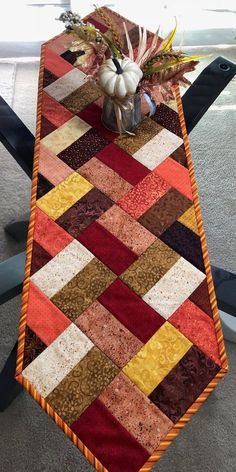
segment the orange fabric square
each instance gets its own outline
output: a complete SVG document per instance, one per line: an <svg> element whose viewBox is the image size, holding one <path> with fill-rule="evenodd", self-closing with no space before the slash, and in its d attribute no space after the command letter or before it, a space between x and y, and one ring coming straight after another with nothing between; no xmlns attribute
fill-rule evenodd
<svg viewBox="0 0 236 472"><path fill-rule="evenodd" d="M154 172L161 177L166 180L169 184L180 192L188 198L193 200L191 185L188 169L184 167L176 161L169 157L167 157L155 170Z"/></svg>
<svg viewBox="0 0 236 472"><path fill-rule="evenodd" d="M50 254L54 257L58 253L73 240L72 236L59 226L52 220L43 212L38 208L36 208L35 221L34 236L34 240L39 244Z"/></svg>
<svg viewBox="0 0 236 472"><path fill-rule="evenodd" d="M173 314L168 320L174 327L180 331L193 343L219 365L221 365L221 362L219 356L218 344L214 327L214 322L211 318L192 302L188 298Z"/></svg>
<svg viewBox="0 0 236 472"><path fill-rule="evenodd" d="M51 344L71 323L71 322L49 299L30 281L27 317L27 324L32 331L47 345Z"/></svg>

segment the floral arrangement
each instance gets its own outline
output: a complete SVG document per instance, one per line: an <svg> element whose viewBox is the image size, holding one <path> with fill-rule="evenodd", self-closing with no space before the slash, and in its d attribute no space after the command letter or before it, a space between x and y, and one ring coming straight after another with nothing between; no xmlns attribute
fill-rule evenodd
<svg viewBox="0 0 236 472"><path fill-rule="evenodd" d="M80 66L85 63L82 55L86 55L86 73L106 97L110 97L113 101L119 132L126 131L122 125L122 112L132 108L134 95L139 93L149 99L149 104L154 101L156 105L174 99L174 86L179 85L186 86L190 83L183 74L194 70L201 56L188 56L180 49L174 49L172 45L176 33L177 25L163 40L159 36L159 30L151 37L144 28L139 27L139 43L137 48L133 48L125 21L123 25L124 31L119 31L106 9L96 7L97 14L109 29L105 33L101 31L91 23L82 20L80 16L71 12L63 13L59 18L65 25L68 32L72 33L74 38L69 47L70 51L79 53L74 66Z"/></svg>

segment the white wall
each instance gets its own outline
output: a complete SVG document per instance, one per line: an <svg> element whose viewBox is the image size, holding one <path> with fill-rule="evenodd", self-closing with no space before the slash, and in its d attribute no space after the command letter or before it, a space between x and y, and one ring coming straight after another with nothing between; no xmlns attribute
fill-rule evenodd
<svg viewBox="0 0 236 472"><path fill-rule="evenodd" d="M124 16L131 19L135 22L143 25L152 31L156 30L159 24L163 25L163 29L167 30L173 26L175 15L178 19L178 29L185 30L196 30L216 28L232 28L236 31L236 0L168 0L147 0L145 3L140 0L117 0L112 3L115 10ZM83 16L90 12L93 8L91 0L70 0L72 11L77 11ZM95 2L102 6L105 2Z"/></svg>

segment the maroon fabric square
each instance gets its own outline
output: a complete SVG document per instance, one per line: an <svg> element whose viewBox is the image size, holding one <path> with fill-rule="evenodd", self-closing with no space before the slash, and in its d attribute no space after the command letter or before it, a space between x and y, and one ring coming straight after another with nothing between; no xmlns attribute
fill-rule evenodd
<svg viewBox="0 0 236 472"><path fill-rule="evenodd" d="M97 153L96 157L116 172L123 178L132 185L135 185L141 180L148 174L150 173L150 170L140 163L135 159L114 143L112 143L107 146Z"/></svg>
<svg viewBox="0 0 236 472"><path fill-rule="evenodd" d="M78 240L86 247L99 259L109 268L116 274L119 275L123 272L139 257L128 248L120 241L107 230L98 223L94 222L89 226L79 235Z"/></svg>
<svg viewBox="0 0 236 472"><path fill-rule="evenodd" d="M37 192L37 200L43 196L47 193L54 188L54 185L50 182L43 176L39 173L38 174Z"/></svg>
<svg viewBox="0 0 236 472"><path fill-rule="evenodd" d="M183 144L173 152L170 157L177 162L185 167L187 167L187 160L185 151L184 146L184 144Z"/></svg>
<svg viewBox="0 0 236 472"><path fill-rule="evenodd" d="M129 432L121 425L100 400L96 399L85 411L71 426L72 430L109 472L138 472L150 456L149 452L141 446Z"/></svg>
<svg viewBox="0 0 236 472"><path fill-rule="evenodd" d="M80 138L58 154L58 157L64 161L68 166L75 170L76 170L84 164L94 156L98 152L106 146L110 142L102 137L95 129L91 128Z"/></svg>
<svg viewBox="0 0 236 472"><path fill-rule="evenodd" d="M171 225L160 237L161 240L200 270L205 273L205 269L201 246L200 237L192 231L180 223L177 221Z"/></svg>
<svg viewBox="0 0 236 472"><path fill-rule="evenodd" d="M91 103L81 111L77 114L78 116L93 127L97 129L102 136L110 141L114 141L117 137L117 133L110 131L103 126L102 121L102 108L95 103Z"/></svg>
<svg viewBox="0 0 236 472"><path fill-rule="evenodd" d="M205 279L190 296L189 299L194 303L212 318L213 316L212 309L211 307L209 294L207 280Z"/></svg>
<svg viewBox="0 0 236 472"><path fill-rule="evenodd" d="M164 318L148 305L137 295L124 284L121 280L117 279L98 297L99 302L106 308L131 332L144 343L148 341L160 327L165 322Z"/></svg>
<svg viewBox="0 0 236 472"><path fill-rule="evenodd" d="M23 370L37 357L44 351L47 347L39 337L26 325L24 344L24 353L23 366Z"/></svg>
<svg viewBox="0 0 236 472"><path fill-rule="evenodd" d="M42 139L46 136L48 135L56 129L57 129L55 125L52 124L48 119L43 116L41 117L41 121L40 138Z"/></svg>
<svg viewBox="0 0 236 472"><path fill-rule="evenodd" d="M99 29L102 33L104 33L109 29L108 26L104 25L104 23L102 23L94 18L93 16L89 16L86 20L95 26L95 28Z"/></svg>
<svg viewBox="0 0 236 472"><path fill-rule="evenodd" d="M153 391L149 396L150 400L167 415L175 424L182 417L187 410L194 402L220 370L220 367L211 359L195 346L192 346L182 359Z"/></svg>
<svg viewBox="0 0 236 472"><path fill-rule="evenodd" d="M43 84L43 88L44 88L52 83L56 80L58 79L58 77L46 69L44 69Z"/></svg>
<svg viewBox="0 0 236 472"><path fill-rule="evenodd" d="M85 51L81 50L74 52L67 50L61 54L61 57L68 62L73 65L76 61L77 58L83 56L85 53Z"/></svg>
<svg viewBox="0 0 236 472"><path fill-rule="evenodd" d="M157 106L155 114L152 117L152 119L165 128L182 138L182 133L179 116L178 113L168 106L163 103L161 103L161 104Z"/></svg>
<svg viewBox="0 0 236 472"><path fill-rule="evenodd" d="M62 215L55 221L76 239L82 231L113 205L113 202L105 195L96 188L93 188L83 197L71 207Z"/></svg>
<svg viewBox="0 0 236 472"><path fill-rule="evenodd" d="M31 266L31 276L52 259L52 256L41 246L35 241L33 241L32 259Z"/></svg>

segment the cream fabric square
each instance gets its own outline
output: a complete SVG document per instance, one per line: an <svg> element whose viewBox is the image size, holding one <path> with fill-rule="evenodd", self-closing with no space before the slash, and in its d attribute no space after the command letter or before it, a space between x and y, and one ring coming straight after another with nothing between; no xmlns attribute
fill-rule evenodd
<svg viewBox="0 0 236 472"><path fill-rule="evenodd" d="M173 133L166 129L163 129L132 156L141 163L151 170L152 170L161 163L164 159L172 154L178 147L182 145L183 141L182 139Z"/></svg>
<svg viewBox="0 0 236 472"><path fill-rule="evenodd" d="M73 323L64 331L31 363L23 370L22 375L33 384L37 391L45 398L62 380L80 361L88 352L93 346L93 344L87 336L76 326Z"/></svg>
<svg viewBox="0 0 236 472"><path fill-rule="evenodd" d="M166 319L168 319L176 310L192 293L207 276L183 258L180 258L160 280L143 296L143 300L147 303Z"/></svg>
<svg viewBox="0 0 236 472"><path fill-rule="evenodd" d="M75 68L70 71L55 81L51 84L44 88L45 93L46 92L57 101L61 101L62 100L81 86L85 83L86 75L81 71Z"/></svg>
<svg viewBox="0 0 236 472"><path fill-rule="evenodd" d="M41 142L43 145L53 153L57 155L58 154L69 146L75 141L85 134L91 127L87 123L77 116L75 116L69 120L60 127L42 139Z"/></svg>
<svg viewBox="0 0 236 472"><path fill-rule="evenodd" d="M44 294L50 298L56 294L61 289L79 272L94 258L94 255L84 247L81 243L76 240L74 240L69 244L52 259L31 277L31 279L34 283Z"/></svg>

